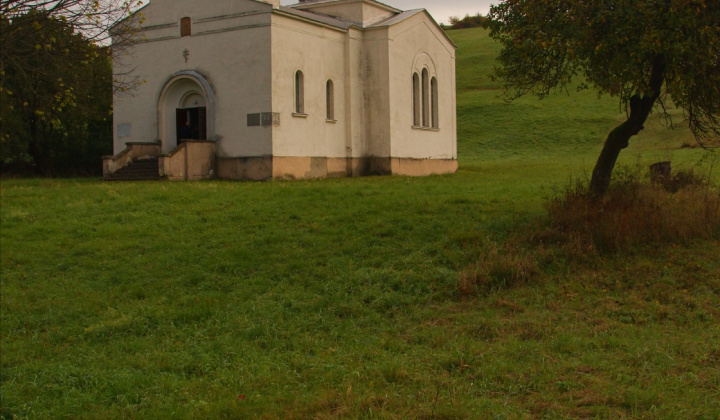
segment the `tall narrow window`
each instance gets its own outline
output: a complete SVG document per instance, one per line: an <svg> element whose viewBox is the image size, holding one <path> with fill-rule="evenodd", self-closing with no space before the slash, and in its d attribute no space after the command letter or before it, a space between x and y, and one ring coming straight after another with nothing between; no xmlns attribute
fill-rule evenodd
<svg viewBox="0 0 720 420"><path fill-rule="evenodd" d="M335 120L334 107L334 84L332 80L328 80L326 84L326 116L327 120Z"/></svg>
<svg viewBox="0 0 720 420"><path fill-rule="evenodd" d="M185 17L181 19L180 28L181 26L181 37L190 36L191 36L192 32L191 23L191 18L189 17Z"/></svg>
<svg viewBox="0 0 720 420"><path fill-rule="evenodd" d="M413 78L413 125L417 127L421 125L421 96L420 79L417 73L413 73Z"/></svg>
<svg viewBox="0 0 720 420"><path fill-rule="evenodd" d="M299 69L295 74L295 112L299 114L304 114L304 79L303 74Z"/></svg>
<svg viewBox="0 0 720 420"><path fill-rule="evenodd" d="M430 124L430 103L429 80L428 69L423 69L422 74L422 126L427 128Z"/></svg>
<svg viewBox="0 0 720 420"><path fill-rule="evenodd" d="M431 80L432 109L432 128L439 128L439 111L438 106L439 102L438 93L438 87L437 80L434 76Z"/></svg>

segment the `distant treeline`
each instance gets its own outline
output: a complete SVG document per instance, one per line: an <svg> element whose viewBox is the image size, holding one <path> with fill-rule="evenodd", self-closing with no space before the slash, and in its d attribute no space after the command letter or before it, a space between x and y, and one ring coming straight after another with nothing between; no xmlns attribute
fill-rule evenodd
<svg viewBox="0 0 720 420"><path fill-rule="evenodd" d="M487 18L478 13L473 16L466 14L464 18L460 18L456 16L449 17L450 25L441 24L441 27L445 30L461 29L477 27L481 27Z"/></svg>

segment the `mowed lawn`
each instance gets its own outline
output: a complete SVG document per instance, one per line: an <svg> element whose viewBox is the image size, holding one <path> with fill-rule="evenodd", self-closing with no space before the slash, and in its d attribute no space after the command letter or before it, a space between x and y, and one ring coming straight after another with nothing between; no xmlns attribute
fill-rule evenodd
<svg viewBox="0 0 720 420"><path fill-rule="evenodd" d="M499 85L488 78L498 47L481 29L448 32L457 44L459 173L422 178L380 177L282 182L107 183L99 180L3 179L0 183L0 418L380 418L462 419L467 418L720 418L720 246L716 240L640 247L609 254L594 254L580 261L551 252L540 273L526 284L485 290L477 296L464 296L457 285L464 269L506 241L544 224L546 199L572 179L588 176L606 133L624 117L616 101L589 92L504 103ZM712 153L696 148L687 129L666 130L654 115L646 129L622 155L623 164L644 166L662 160L720 179Z"/></svg>

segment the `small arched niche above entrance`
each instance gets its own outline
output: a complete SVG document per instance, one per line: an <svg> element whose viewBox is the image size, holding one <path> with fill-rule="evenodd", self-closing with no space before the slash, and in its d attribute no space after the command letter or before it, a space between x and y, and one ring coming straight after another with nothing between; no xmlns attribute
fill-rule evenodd
<svg viewBox="0 0 720 420"><path fill-rule="evenodd" d="M205 107L206 105L204 97L200 93L196 92L188 92L183 98L180 105L180 108L192 108Z"/></svg>

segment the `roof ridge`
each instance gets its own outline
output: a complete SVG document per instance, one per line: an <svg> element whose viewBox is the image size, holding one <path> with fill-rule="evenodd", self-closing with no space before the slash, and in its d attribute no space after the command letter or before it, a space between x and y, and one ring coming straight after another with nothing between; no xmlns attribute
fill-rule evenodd
<svg viewBox="0 0 720 420"><path fill-rule="evenodd" d="M344 1L346 0L297 0L300 2L293 5L288 6L291 7L295 7L305 5L320 3L328 3ZM359 0L362 1L367 1L379 4L380 5L394 10L399 13L403 11L402 10L390 5L377 0Z"/></svg>

